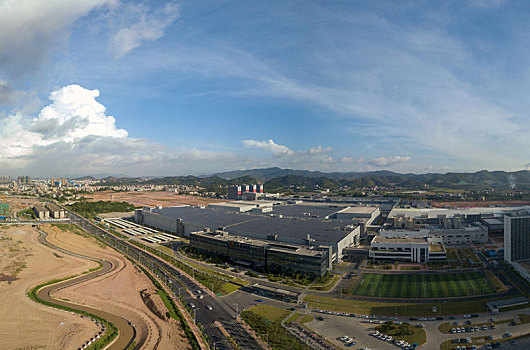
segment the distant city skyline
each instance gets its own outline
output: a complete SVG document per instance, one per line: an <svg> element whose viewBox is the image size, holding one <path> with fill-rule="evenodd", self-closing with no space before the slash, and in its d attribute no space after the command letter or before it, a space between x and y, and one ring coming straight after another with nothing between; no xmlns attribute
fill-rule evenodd
<svg viewBox="0 0 530 350"><path fill-rule="evenodd" d="M484 169L514 171L530 168L530 103L525 92L530 90L529 55L530 3L500 0L367 2L271 1L250 3L246 1L139 1L0 0L0 175L41 177L119 174L130 176L201 175L232 170L275 167L333 172L389 170L401 173L470 172Z"/></svg>

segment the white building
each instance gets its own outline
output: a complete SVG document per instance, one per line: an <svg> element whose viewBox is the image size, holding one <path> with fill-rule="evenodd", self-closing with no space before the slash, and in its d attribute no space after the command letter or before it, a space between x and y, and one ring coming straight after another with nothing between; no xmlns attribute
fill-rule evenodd
<svg viewBox="0 0 530 350"><path fill-rule="evenodd" d="M335 218L339 220L350 220L366 222L367 225L370 225L380 214L380 210L378 207L370 206L359 206L351 207L349 206L334 213Z"/></svg>
<svg viewBox="0 0 530 350"><path fill-rule="evenodd" d="M446 252L440 237L399 237L389 238L381 236L377 236L372 240L369 252L369 257L378 260L393 260L415 262L421 263L423 262L442 261L446 260Z"/></svg>
<svg viewBox="0 0 530 350"><path fill-rule="evenodd" d="M488 233L485 228L478 226L470 226L461 228L453 229L436 228L412 230L388 230L380 231L380 236L388 238L422 238L435 236L436 237L441 237L443 245L465 245L488 242Z"/></svg>

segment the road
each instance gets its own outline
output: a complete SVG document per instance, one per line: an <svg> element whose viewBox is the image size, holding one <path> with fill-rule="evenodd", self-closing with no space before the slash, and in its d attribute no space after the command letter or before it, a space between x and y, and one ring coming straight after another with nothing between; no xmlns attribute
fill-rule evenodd
<svg viewBox="0 0 530 350"><path fill-rule="evenodd" d="M233 345L213 322L218 321L235 341L244 349L261 350L262 348L235 319L236 315L233 309L219 298L206 293L201 293L202 299L197 298L196 291L203 289L196 281L182 273L176 268L162 260L94 225L84 217L68 211L68 215L72 221L90 233L97 236L115 249L143 265L163 281L176 297L180 294L187 305L191 303L195 306L193 312L197 322L204 327L204 333L209 338L210 346L220 349L234 349ZM187 293L186 289L193 291L193 294ZM209 311L206 306L212 307Z"/></svg>
<svg viewBox="0 0 530 350"><path fill-rule="evenodd" d="M47 233L39 231L41 235L39 239L41 243L64 253L86 259L100 262L102 265L102 269L71 279L55 284L41 288L36 295L43 300L56 304L87 312L98 316L114 324L118 329L118 336L108 348L110 350L122 350L128 348L132 343L136 335L135 329L130 325L126 319L118 315L112 314L108 312L83 305L72 303L59 299L54 299L51 295L54 291L69 287L111 272L115 269L115 266L107 260L101 260L71 252L56 246L47 241Z"/></svg>

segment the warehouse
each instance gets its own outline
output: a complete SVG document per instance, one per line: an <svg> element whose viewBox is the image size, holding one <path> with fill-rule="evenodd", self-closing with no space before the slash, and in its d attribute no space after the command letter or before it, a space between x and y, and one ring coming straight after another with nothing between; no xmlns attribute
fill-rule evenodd
<svg viewBox="0 0 530 350"><path fill-rule="evenodd" d="M304 219L274 217L249 213L245 214L207 208L182 206L180 207L154 208L147 208L136 210L135 215L136 222L188 237L191 232L202 231L205 227L214 230L220 229L233 234L256 239L311 246L318 246L322 245L331 246L333 250L332 256L334 261L341 262L343 248L357 244L359 240L360 230L359 226L349 225L332 220Z"/></svg>

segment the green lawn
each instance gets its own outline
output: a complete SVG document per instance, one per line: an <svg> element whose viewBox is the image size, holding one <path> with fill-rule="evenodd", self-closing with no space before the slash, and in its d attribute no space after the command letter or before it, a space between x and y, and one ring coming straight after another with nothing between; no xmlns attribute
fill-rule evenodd
<svg viewBox="0 0 530 350"><path fill-rule="evenodd" d="M495 289L490 284L484 274L480 272L470 272L468 273L420 274L388 274L366 273L362 276L352 293L353 295L398 298L436 298L466 296L494 293Z"/></svg>
<svg viewBox="0 0 530 350"><path fill-rule="evenodd" d="M279 322L289 315L289 311L271 306L265 304L261 304L252 307L247 310L258 315L263 318L268 320L271 322Z"/></svg>

